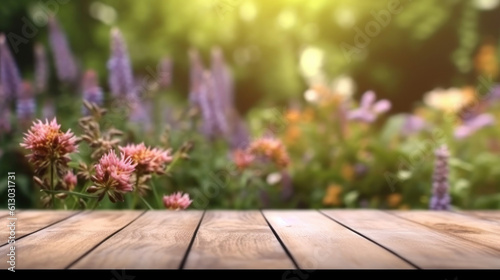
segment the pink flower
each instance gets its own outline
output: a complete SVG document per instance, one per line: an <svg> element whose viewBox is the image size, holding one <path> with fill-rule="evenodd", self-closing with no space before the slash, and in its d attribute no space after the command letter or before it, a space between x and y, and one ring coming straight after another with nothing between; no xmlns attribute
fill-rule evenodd
<svg viewBox="0 0 500 280"><path fill-rule="evenodd" d="M252 164L255 158L256 157L252 154L251 154L245 150L240 149L236 149L232 154L234 162L238 168L238 169L242 170L246 168Z"/></svg>
<svg viewBox="0 0 500 280"><path fill-rule="evenodd" d="M87 192L94 193L100 193L99 200L100 201L107 191L110 199L113 203L117 201L123 201L123 194L133 190L131 179L131 176L135 169L136 164L132 162L131 158L125 156L123 152L118 159L113 149L106 154L102 156L99 162L95 167L95 175L91 177L95 185L89 188Z"/></svg>
<svg viewBox="0 0 500 280"><path fill-rule="evenodd" d="M190 200L189 196L187 193L183 194L181 192L177 192L167 196L166 195L163 197L163 201L166 208L172 210L183 210L187 208L192 202L192 200Z"/></svg>
<svg viewBox="0 0 500 280"><path fill-rule="evenodd" d="M63 180L64 184L67 190L73 190L77 183L77 177L73 172L69 171L64 175Z"/></svg>
<svg viewBox="0 0 500 280"><path fill-rule="evenodd" d="M67 167L67 163L70 161L69 154L73 152L77 151L77 142L79 141L70 130L64 133L60 129L60 127L55 118L49 123L47 119L44 124L39 120L33 123L33 125L25 135L23 141L20 145L25 148L31 150L31 154L27 155L28 159L37 169L36 174L39 171L45 170L51 163L55 163L59 167Z"/></svg>
<svg viewBox="0 0 500 280"><path fill-rule="evenodd" d="M119 147L126 157L130 157L133 162L137 165L136 168L137 172L141 174L148 174L155 173L160 174L164 173L165 165L173 160L169 154L169 150L166 151L161 149L155 148L146 147L143 142L139 144L130 144L124 147Z"/></svg>

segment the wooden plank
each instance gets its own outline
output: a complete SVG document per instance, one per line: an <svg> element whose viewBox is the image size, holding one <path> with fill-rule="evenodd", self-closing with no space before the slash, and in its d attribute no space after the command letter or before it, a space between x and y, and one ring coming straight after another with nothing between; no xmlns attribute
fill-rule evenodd
<svg viewBox="0 0 500 280"><path fill-rule="evenodd" d="M500 251L500 224L474 217L467 216L451 212L437 211L411 210L413 211L390 211L388 212L398 216L418 223L429 227L438 231L460 237L467 240L486 246L493 248Z"/></svg>
<svg viewBox="0 0 500 280"><path fill-rule="evenodd" d="M471 242L455 236L432 230L427 227L378 210L322 210L322 212L339 222L394 252L414 264L419 268L430 269L471 269L480 268L485 269L500 268L500 252L491 248Z"/></svg>
<svg viewBox="0 0 500 280"><path fill-rule="evenodd" d="M15 236L16 240L18 240L26 235L39 230L56 223L78 213L78 211L71 211L49 210L26 210L22 212L18 212L11 218L15 218L17 220L9 220L10 216L5 218L6 222L4 223L15 222ZM6 226L2 226L0 229L0 246L7 244L8 237L10 234L10 229Z"/></svg>
<svg viewBox="0 0 500 280"><path fill-rule="evenodd" d="M215 210L206 212L187 258L184 268L189 269L296 269L292 261L288 256L268 225L260 211L254 210L243 211L221 210Z"/></svg>
<svg viewBox="0 0 500 280"><path fill-rule="evenodd" d="M111 237L94 250L74 264L70 269L178 269L192 239L196 228L198 225L203 214L203 211L169 211L162 210L158 211L148 211L124 229Z"/></svg>
<svg viewBox="0 0 500 280"><path fill-rule="evenodd" d="M125 226L144 212L140 211L117 210L104 210L100 211L85 211L68 219L32 234L16 242L16 269L64 269L108 237ZM0 255L5 256L8 252L9 246L4 246L0 248ZM7 268L7 262L0 262L0 268Z"/></svg>
<svg viewBox="0 0 500 280"><path fill-rule="evenodd" d="M290 253L297 263L300 269L410 269L416 268L385 249L339 224L315 210L296 211L282 210L264 210L263 213Z"/></svg>
<svg viewBox="0 0 500 280"><path fill-rule="evenodd" d="M467 211L459 211L459 213L472 216L491 221L498 223L500 223L500 211L498 210L469 210Z"/></svg>

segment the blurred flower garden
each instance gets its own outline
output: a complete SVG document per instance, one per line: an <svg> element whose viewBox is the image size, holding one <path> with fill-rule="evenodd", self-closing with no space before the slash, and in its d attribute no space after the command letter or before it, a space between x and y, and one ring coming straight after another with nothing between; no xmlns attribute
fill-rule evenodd
<svg viewBox="0 0 500 280"><path fill-rule="evenodd" d="M500 0L441 1L328 1L266 1L248 0L178 1L3 0L0 21L0 186L1 206L7 208L8 172L15 172L17 208L92 209L171 209L348 208L405 209L500 209L500 85L498 79L500 40Z"/></svg>

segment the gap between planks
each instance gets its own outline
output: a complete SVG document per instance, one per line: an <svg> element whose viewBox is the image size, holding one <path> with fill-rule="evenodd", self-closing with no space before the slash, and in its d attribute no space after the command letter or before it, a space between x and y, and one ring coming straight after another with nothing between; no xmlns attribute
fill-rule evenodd
<svg viewBox="0 0 500 280"><path fill-rule="evenodd" d="M500 256L499 252L487 246L466 240L462 238L442 232L388 213L381 210L320 210L324 213L339 222L355 230L361 234L396 253L422 269L485 269L500 268L500 264L498 260Z"/></svg>
<svg viewBox="0 0 500 280"><path fill-rule="evenodd" d="M34 232L28 236L16 241L16 259L23 260L16 263L16 269L62 269L66 268L76 260L93 248L103 240L125 226L144 212L142 211L120 210L104 210L100 211L84 211L69 218L38 231ZM4 246L0 248L0 256L8 253L8 246ZM0 268L7 268L7 263L0 263ZM43 252L44 257L38 257L34 258L30 256L38 256Z"/></svg>
<svg viewBox="0 0 500 280"><path fill-rule="evenodd" d="M12 221L15 222L15 240L17 241L25 237L44 229L56 224L69 218L81 212L79 211L71 211L49 210L25 210L17 212L15 216L13 217L17 219ZM7 241L10 234L9 227L5 226L0 229L0 242L6 242L1 244L0 243L0 247L8 244ZM7 219L7 223L11 221ZM9 217L8 215L3 218Z"/></svg>
<svg viewBox="0 0 500 280"><path fill-rule="evenodd" d="M316 210L303 210L299 211L289 210L263 210L263 214L286 248L290 253L300 269L415 269L415 266L383 247L333 220L329 217Z"/></svg>
<svg viewBox="0 0 500 280"><path fill-rule="evenodd" d="M154 210L147 211L120 230L114 233L97 245L86 254L69 266L69 269L176 269L181 267L182 261L186 255L195 233L197 227L201 222L204 211L192 210L194 211L175 211Z"/></svg>

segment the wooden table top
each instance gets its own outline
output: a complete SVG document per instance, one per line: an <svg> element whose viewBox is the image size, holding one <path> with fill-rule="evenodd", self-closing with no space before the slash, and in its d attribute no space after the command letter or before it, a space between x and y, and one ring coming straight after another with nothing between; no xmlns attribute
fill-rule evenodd
<svg viewBox="0 0 500 280"><path fill-rule="evenodd" d="M5 211L0 211L0 219L4 220L4 225L13 222L15 226L15 270L26 269L308 269L500 269L500 211L466 211L454 212L418 210L392 211L356 209L352 210L213 210L158 211L106 210L84 211L40 210L18 210L13 217ZM11 249L7 239L11 233L8 225L0 228L0 257L5 260ZM10 265L4 261L0 261L0 268L7 269Z"/></svg>

